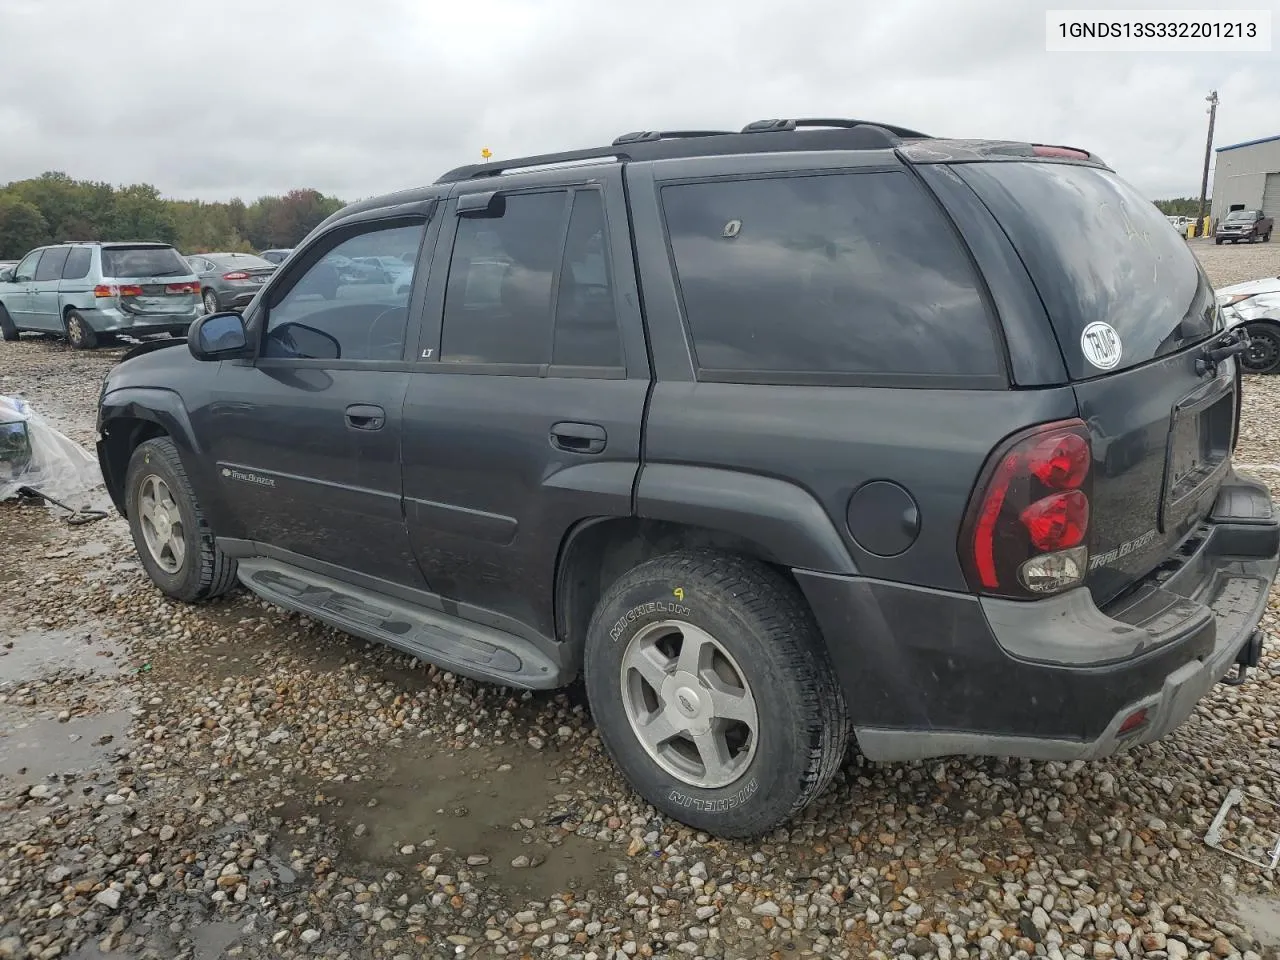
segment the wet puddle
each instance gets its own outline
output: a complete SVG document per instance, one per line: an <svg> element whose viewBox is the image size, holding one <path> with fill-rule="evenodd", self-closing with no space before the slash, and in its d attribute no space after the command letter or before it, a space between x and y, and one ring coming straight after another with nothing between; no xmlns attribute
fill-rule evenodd
<svg viewBox="0 0 1280 960"><path fill-rule="evenodd" d="M242 936L241 926L224 920L204 923L193 923L184 937L191 942L183 949L179 949L173 938L168 936L161 937L167 944L170 956L188 958L192 960L224 960L229 956L228 951ZM115 960L123 955L119 950L105 954L94 942L88 942L67 956L67 960Z"/></svg>
<svg viewBox="0 0 1280 960"><path fill-rule="evenodd" d="M1235 906L1238 913L1241 926L1265 947L1280 947L1280 899L1246 895L1236 898Z"/></svg>
<svg viewBox="0 0 1280 960"><path fill-rule="evenodd" d="M118 673L124 667L121 662L122 648L99 629L83 627L69 630L26 631L10 637L0 636L0 693L10 686L61 673L111 675Z"/></svg>
<svg viewBox="0 0 1280 960"><path fill-rule="evenodd" d="M63 721L53 717L32 718L29 712L0 707L0 779L7 783L33 784L52 776L80 774L104 765L126 743L132 718L130 711L123 709L101 711Z"/></svg>
<svg viewBox="0 0 1280 960"><path fill-rule="evenodd" d="M343 837L347 854L360 863L409 872L427 863L433 854L444 854L437 873L451 876L459 869L486 873L491 881L539 900L560 892L585 889L618 869L616 855L599 842L563 832L560 823L575 825L573 803L557 801L556 796L572 795L571 784L559 782L552 756L516 748L444 751L425 745L405 747L381 775L356 783L324 784L318 790L339 802L321 814ZM486 856L489 862L467 867L467 857ZM287 833L280 839L286 846L290 839Z"/></svg>

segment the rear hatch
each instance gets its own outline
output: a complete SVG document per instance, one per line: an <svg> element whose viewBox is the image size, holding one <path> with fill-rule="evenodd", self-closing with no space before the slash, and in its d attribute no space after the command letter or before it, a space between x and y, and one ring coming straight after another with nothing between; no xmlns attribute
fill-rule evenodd
<svg viewBox="0 0 1280 960"><path fill-rule="evenodd" d="M150 244L104 246L101 251L103 276L112 288L117 288L121 308L131 313L148 315L165 314L185 315L191 312L200 300L200 283L188 264L172 246Z"/></svg>
<svg viewBox="0 0 1280 960"><path fill-rule="evenodd" d="M1238 389L1234 359L1218 364L1215 373L1197 370L1206 341L1222 329L1213 290L1196 257L1155 206L1110 171L1091 165L1036 161L1005 161L960 165L956 169L991 210L1018 251L1048 311L1092 443L1093 481L1088 530L1089 566L1087 582L1099 604L1107 602L1171 557L1208 514L1229 466Z"/></svg>

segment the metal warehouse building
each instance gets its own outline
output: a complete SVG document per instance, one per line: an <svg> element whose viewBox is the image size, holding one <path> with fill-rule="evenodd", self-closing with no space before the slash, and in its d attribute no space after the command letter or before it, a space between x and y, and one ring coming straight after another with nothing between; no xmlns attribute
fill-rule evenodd
<svg viewBox="0 0 1280 960"><path fill-rule="evenodd" d="M1229 212L1236 209L1262 209L1269 216L1280 220L1280 135L1220 147L1216 151L1216 161L1213 184L1211 214L1213 222L1217 222Z"/></svg>

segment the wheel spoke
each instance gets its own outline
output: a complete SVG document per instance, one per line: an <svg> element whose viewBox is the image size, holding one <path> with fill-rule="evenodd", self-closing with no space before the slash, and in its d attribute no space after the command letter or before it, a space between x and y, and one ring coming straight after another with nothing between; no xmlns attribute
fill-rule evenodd
<svg viewBox="0 0 1280 960"><path fill-rule="evenodd" d="M733 760L723 731L713 725L711 729L705 732L693 735L692 739L704 767L704 777L711 782L723 779L728 773Z"/></svg>
<svg viewBox="0 0 1280 960"><path fill-rule="evenodd" d="M677 670L700 678L703 669L707 667L715 650L714 643L709 636L699 629L686 625L682 632L682 642L678 658Z"/></svg>
<svg viewBox="0 0 1280 960"><path fill-rule="evenodd" d="M753 697L747 689L736 689L726 684L714 673L704 678L711 696L714 714L720 720L738 722L747 726L754 735L757 713Z"/></svg>
<svg viewBox="0 0 1280 960"><path fill-rule="evenodd" d="M663 684L672 671L672 661L663 654L655 644L646 644L632 651L628 666L635 670L660 698Z"/></svg>
<svg viewBox="0 0 1280 960"><path fill-rule="evenodd" d="M667 711L660 709L652 713L647 719L641 719L637 724L638 733L646 740L653 749L657 749L674 738L682 735L684 731L676 726L669 717Z"/></svg>

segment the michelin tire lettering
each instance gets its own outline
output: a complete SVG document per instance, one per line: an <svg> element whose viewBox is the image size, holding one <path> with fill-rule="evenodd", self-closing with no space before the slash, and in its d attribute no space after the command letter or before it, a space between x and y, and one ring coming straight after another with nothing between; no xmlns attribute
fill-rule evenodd
<svg viewBox="0 0 1280 960"><path fill-rule="evenodd" d="M689 608L681 604L661 600L646 602L633 607L617 620L610 630L610 636L613 641L617 641L629 624L633 623L645 616L657 613L686 617L690 617L693 613Z"/></svg>
<svg viewBox="0 0 1280 960"><path fill-rule="evenodd" d="M668 800L686 808L690 808L705 812L723 812L741 806L751 798L758 790L758 780L753 777L747 784L730 796L710 801L691 796L673 788L669 793Z"/></svg>

